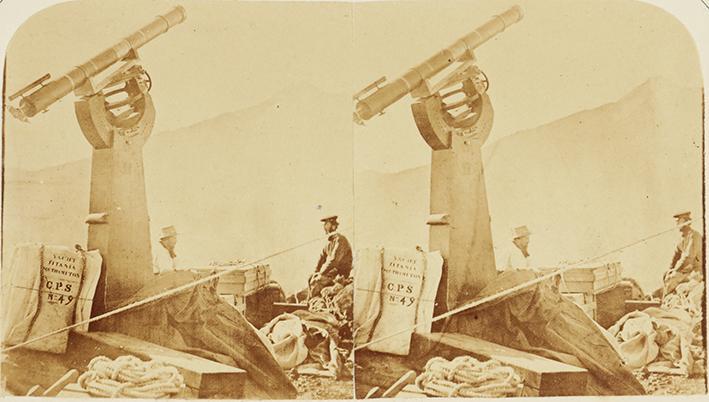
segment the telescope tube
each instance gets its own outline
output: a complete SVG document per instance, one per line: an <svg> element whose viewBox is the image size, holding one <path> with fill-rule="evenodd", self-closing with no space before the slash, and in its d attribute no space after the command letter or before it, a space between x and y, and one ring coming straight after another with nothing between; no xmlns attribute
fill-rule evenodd
<svg viewBox="0 0 709 402"><path fill-rule="evenodd" d="M184 21L186 17L185 10L182 6L178 6L166 14L157 16L155 20L111 47L97 55L82 65L75 67L60 78L52 81L21 100L19 106L20 111L25 117L29 118L46 109L51 105L84 83L91 77L103 71L128 55L131 50L136 50L176 25Z"/></svg>
<svg viewBox="0 0 709 402"><path fill-rule="evenodd" d="M448 47L411 69L401 77L379 89L367 97L359 101L356 106L356 113L360 119L367 120L381 112L387 107L400 99L415 88L419 86L424 80L433 76L463 56L467 51L471 51L481 45L513 24L522 19L523 12L520 6L513 6L508 10L492 19L472 32L461 38Z"/></svg>

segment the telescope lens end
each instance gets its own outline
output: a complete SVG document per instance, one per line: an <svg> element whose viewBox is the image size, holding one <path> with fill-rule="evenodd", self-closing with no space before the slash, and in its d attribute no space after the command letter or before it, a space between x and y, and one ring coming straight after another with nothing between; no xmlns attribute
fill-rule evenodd
<svg viewBox="0 0 709 402"><path fill-rule="evenodd" d="M521 20L524 16L524 10L520 5L516 5L511 8L511 10L512 10L518 14L518 20Z"/></svg>
<svg viewBox="0 0 709 402"><path fill-rule="evenodd" d="M181 21L179 22L184 22L186 19L186 11L184 7L180 5L179 5L175 7L175 10L177 13L178 11L181 16Z"/></svg>

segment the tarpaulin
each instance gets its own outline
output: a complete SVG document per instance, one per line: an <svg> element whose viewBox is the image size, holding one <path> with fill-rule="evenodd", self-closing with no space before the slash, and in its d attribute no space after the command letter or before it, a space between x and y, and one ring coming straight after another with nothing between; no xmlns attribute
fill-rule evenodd
<svg viewBox="0 0 709 402"><path fill-rule="evenodd" d="M586 394L619 395L644 395L644 389L623 361L603 330L579 307L559 294L553 281L549 280L525 289L491 304L453 316L445 330L449 332L459 332L517 349L524 350L588 369L590 376ZM485 287L476 298L481 298L536 278L537 274L530 271L512 271L502 273Z"/></svg>
<svg viewBox="0 0 709 402"><path fill-rule="evenodd" d="M303 324L299 318L292 314L285 313L276 317L259 330L273 343L272 349L277 362L283 369L290 369L299 365L308 357L308 349L305 344L306 334L303 328Z"/></svg>
<svg viewBox="0 0 709 402"><path fill-rule="evenodd" d="M612 326L609 331L621 344L622 354L628 365L634 368L648 367L648 369L687 375L691 375L698 371L695 361L702 363L705 356L702 343L701 327L703 319L702 310L702 297L704 289L704 281L692 279L676 286L673 292L664 297L660 308L654 307L628 313Z"/></svg>
<svg viewBox="0 0 709 402"><path fill-rule="evenodd" d="M175 295L110 317L97 323L100 329L118 332L177 350L184 350L242 368L247 372L248 380L245 389L255 389L257 396L268 399L291 399L296 397L296 390L272 354L265 340L261 338L258 332L242 315L238 310L221 299L216 292L216 281L191 288ZM179 271L160 274L123 305L125 305L182 285L203 276L189 271ZM206 351L201 355L200 350Z"/></svg>
<svg viewBox="0 0 709 402"><path fill-rule="evenodd" d="M288 313L280 314L260 330L273 342L274 355L283 369L295 368L301 374L311 374L335 378L343 376L346 370L343 357L338 346L341 340L338 334L340 322L331 314L323 312L312 312L305 310L298 310L292 314Z"/></svg>

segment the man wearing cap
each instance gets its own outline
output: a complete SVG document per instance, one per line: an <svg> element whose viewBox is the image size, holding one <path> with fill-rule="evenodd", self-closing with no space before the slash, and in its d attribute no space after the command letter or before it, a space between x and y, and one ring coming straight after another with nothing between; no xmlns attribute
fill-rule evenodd
<svg viewBox="0 0 709 402"><path fill-rule="evenodd" d="M174 226L162 227L161 231L162 235L159 241L165 251L158 251L153 264L153 272L157 274L168 271L175 271L177 266L177 259L175 251L175 248L177 240L177 232Z"/></svg>
<svg viewBox="0 0 709 402"><path fill-rule="evenodd" d="M531 233L525 225L512 229L513 241L514 246L508 255L504 269L505 270L531 269L531 257L529 251L529 242Z"/></svg>
<svg viewBox="0 0 709 402"><path fill-rule="evenodd" d="M322 218L325 233L328 234L328 243L322 251L315 269L315 273L309 278L309 298L319 296L322 289L335 283L335 279L338 275L344 278L349 277L352 267L352 249L347 239L336 231L339 226L336 215L330 215Z"/></svg>
<svg viewBox="0 0 709 402"><path fill-rule="evenodd" d="M691 228L691 216L690 212L686 211L674 215L681 234L680 239L676 247L669 269L663 276L663 296L670 293L681 283L688 281L690 278L695 277L701 280L703 277L703 239L701 233Z"/></svg>

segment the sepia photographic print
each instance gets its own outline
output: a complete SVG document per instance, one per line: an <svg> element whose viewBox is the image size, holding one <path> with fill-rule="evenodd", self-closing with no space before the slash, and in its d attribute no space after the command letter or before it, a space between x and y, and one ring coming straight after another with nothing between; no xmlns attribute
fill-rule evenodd
<svg viewBox="0 0 709 402"><path fill-rule="evenodd" d="M54 1L0 0L3 51L1 337L0 386L4 397L344 400L383 398L510 398L666 395L707 395L704 168L705 90L709 52L709 4L703 0L559 0L373 1L361 2L188 0Z"/></svg>

